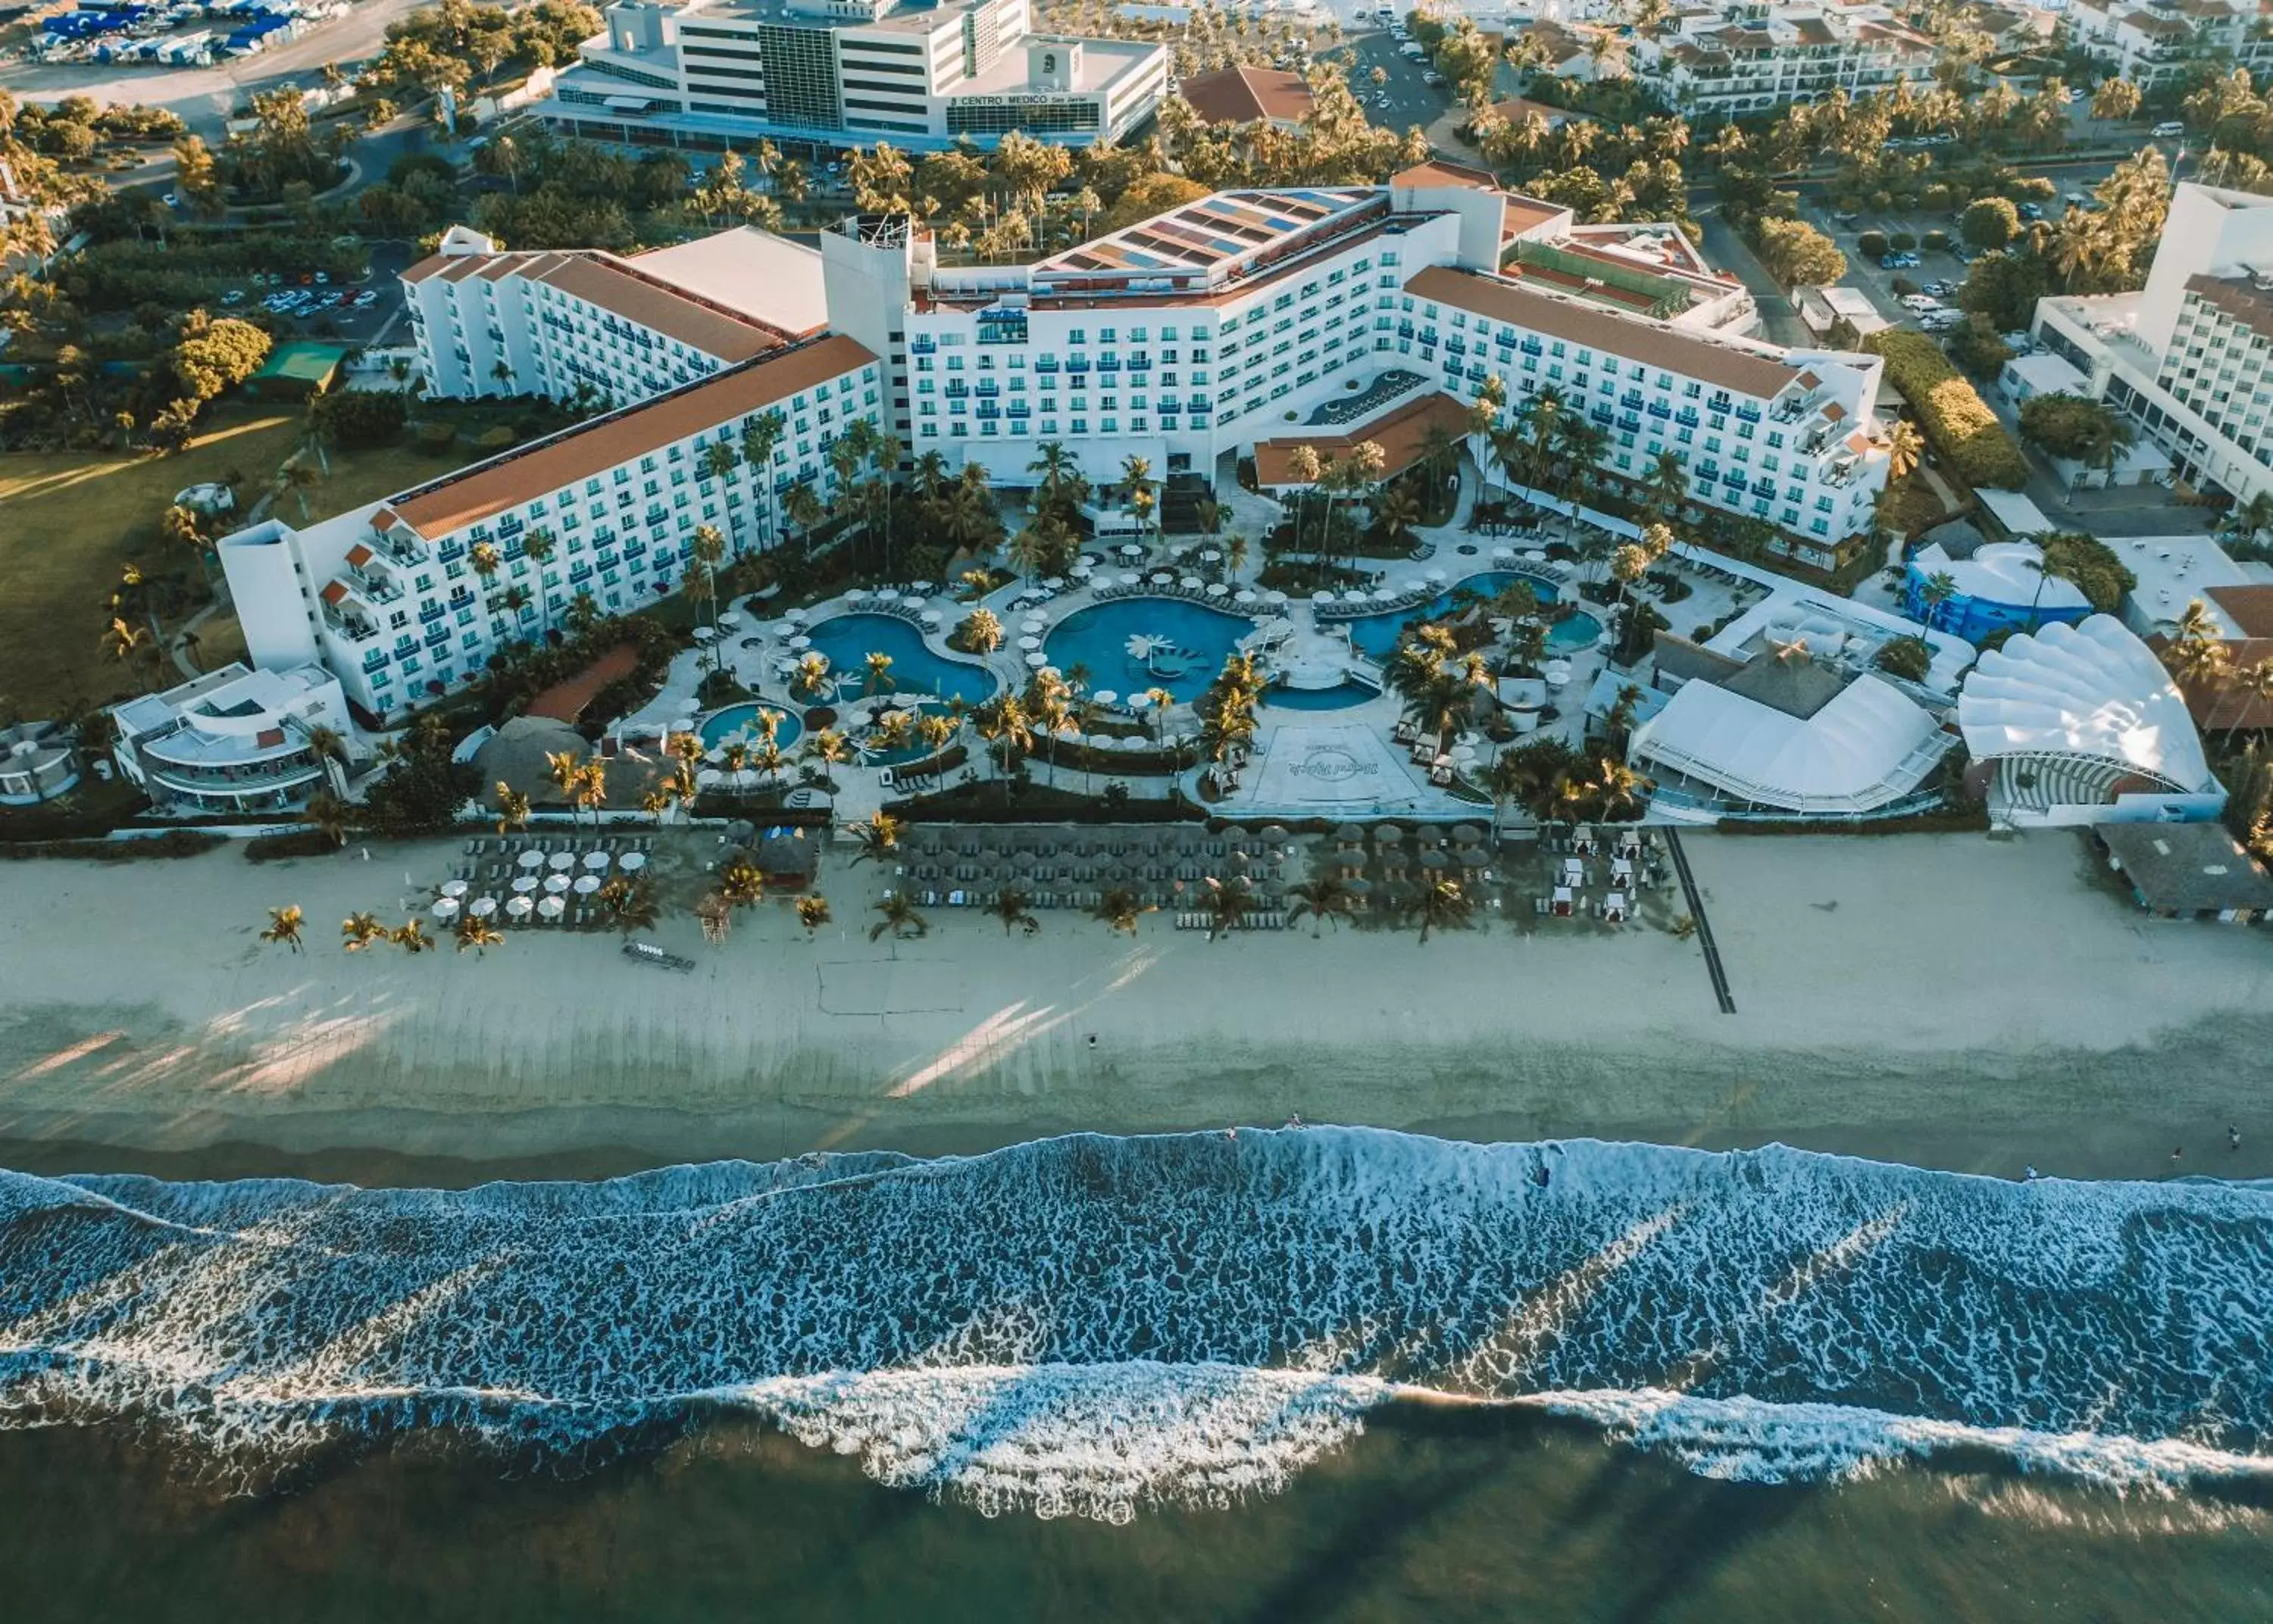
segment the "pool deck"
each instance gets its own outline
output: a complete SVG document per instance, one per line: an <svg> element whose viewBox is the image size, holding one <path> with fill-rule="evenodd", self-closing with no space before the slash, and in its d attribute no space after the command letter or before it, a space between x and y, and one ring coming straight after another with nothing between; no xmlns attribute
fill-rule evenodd
<svg viewBox="0 0 2273 1624"><path fill-rule="evenodd" d="M1429 783L1428 767L1391 738L1402 708L1387 692L1359 704L1326 712L1262 705L1252 752L1235 790L1212 807L1223 815L1358 819L1391 813L1404 819L1459 820L1477 816L1478 805ZM1265 561L1256 546L1243 572L1201 568L1194 558L1209 543L1182 537L1126 566L1102 547L1091 580L1117 592L1104 600L1087 584L1069 580L1045 602L1033 603L1027 583L1013 581L980 600L1003 623L1005 647L984 660L949 648L945 638L975 605L941 590L899 601L937 612L936 627L899 616L930 653L959 664L981 666L1014 692L1032 675L1021 636L1049 637L1068 617L1101 601L1143 602L1121 578L1202 574L1233 589L1252 588ZM1512 538L1465 530L1456 524L1415 530L1415 543L1430 550L1422 560L1381 562L1377 576L1389 590L1414 596L1412 612L1469 576L1514 570L1554 581L1564 596L1610 626L1614 617L1580 573L1543 560L1543 535ZM1300 668L1306 686L1316 685L1332 665L1360 668L1378 680L1378 668L1349 647L1346 618L1320 618L1306 599L1267 609L1185 596L1172 588L1164 598L1257 622L1280 617L1293 626L1279 668ZM775 628L781 616L754 601L715 645L719 665L760 700L802 715L807 702L791 694L782 674L798 656ZM1549 694L1561 714L1545 729L1576 745L1584 741L1586 701L1608 664L1601 645L1550 653L1564 666ZM655 700L623 724L627 729L681 726L705 669L701 649L678 657ZM882 786L877 764L864 762L836 769L834 809L841 819L865 819L896 795ZM1698 575L1692 596L1666 612L1680 632L1727 609L1710 580ZM803 612L807 631L843 616L881 612L874 594L827 600ZM1124 781L1139 798L1164 798L1178 787L1193 793L1197 769L1181 779L1130 777ZM1102 775L1058 770L1034 758L1028 767L1036 781L1093 790ZM1255 528L1267 499L1238 490L1227 523ZM1189 737L1197 721L1182 704L1170 713L1170 733ZM1469 734L1474 769L1488 764L1495 746ZM1473 472L1464 468L1463 512L1475 490ZM1100 677L1091 685L1118 692L1120 684ZM1029 632L1024 622L1039 614L1046 625ZM980 775L980 767L967 765L957 778Z"/></svg>

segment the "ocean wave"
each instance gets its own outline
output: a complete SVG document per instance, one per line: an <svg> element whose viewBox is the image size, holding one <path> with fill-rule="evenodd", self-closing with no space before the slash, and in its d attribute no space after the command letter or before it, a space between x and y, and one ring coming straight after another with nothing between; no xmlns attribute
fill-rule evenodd
<svg viewBox="0 0 2273 1624"><path fill-rule="evenodd" d="M1279 1488L1392 1397L1530 1405L1586 1420L1705 1474L1765 1481L1839 1478L1905 1459L1985 1452L2024 1468L2123 1486L2175 1486L2273 1471L2273 1192L2215 1182L2016 1184L1775 1149L1732 1155L1597 1142L1481 1146L1369 1129L1116 1138L1080 1135L940 1161L873 1153L674 1168L602 1183L495 1184L468 1191L369 1190L280 1180L203 1184L0 1173L0 1427L123 1418L153 1426L219 1461L276 1464L343 1441L436 1433L556 1457L731 1410L851 1456L882 1482L960 1495L986 1508L1120 1518L1151 1502L1221 1503Z"/></svg>

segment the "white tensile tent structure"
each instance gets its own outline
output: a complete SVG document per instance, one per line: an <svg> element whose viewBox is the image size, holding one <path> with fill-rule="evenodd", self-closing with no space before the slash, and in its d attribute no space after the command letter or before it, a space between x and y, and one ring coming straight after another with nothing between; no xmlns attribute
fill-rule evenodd
<svg viewBox="0 0 2273 1624"><path fill-rule="evenodd" d="M1877 811L1917 792L1953 744L1932 714L1885 681L1862 674L1805 715L1769 704L1710 680L1691 680L1678 690L1658 714L1637 729L1628 756L1635 767L1660 782L1659 810L1673 814L1680 799L1717 802L1723 810L1778 812L1797 817L1856 816Z"/></svg>
<svg viewBox="0 0 2273 1624"><path fill-rule="evenodd" d="M2072 625L2055 624L2010 639L2001 648L1984 655L1963 685L1957 709L1959 725L1995 816L2014 822L2068 823L2138 818L2191 819L2215 817L2225 794L2209 770L2201 740L2183 696L2152 650L2113 617L2102 614Z"/></svg>

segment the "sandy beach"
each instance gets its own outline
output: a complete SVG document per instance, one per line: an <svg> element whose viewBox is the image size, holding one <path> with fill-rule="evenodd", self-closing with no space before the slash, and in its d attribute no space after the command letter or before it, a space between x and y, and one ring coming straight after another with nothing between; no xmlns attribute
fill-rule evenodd
<svg viewBox="0 0 2273 1624"><path fill-rule="evenodd" d="M582 1176L663 1162L868 1147L966 1152L1073 1129L1126 1133L1306 1120L1362 1122L1472 1138L1632 1137L1719 1148L1779 1141L1963 1171L2138 1177L2273 1173L2273 1112L2257 1062L2273 1029L2273 945L2255 931L2148 921L2096 873L2082 837L2051 832L2021 839L1689 837L1689 848L1737 1009L1720 1013L1699 947L1660 931L1520 930L1503 920L1419 944L1411 931L1309 929L1209 942L1150 916L1133 942L1079 915L1049 915L1035 937L1008 936L987 917L935 909L928 939L870 944L864 909L881 879L833 852L820 879L840 919L807 941L783 902L770 902L713 948L682 914L652 936L701 964L683 976L626 962L612 935L518 934L487 955L340 951L336 922L359 909L399 920L403 900L447 871L454 842L255 866L231 848L188 860L115 865L25 861L0 870L0 1163L179 1171L176 1152L253 1146L244 1171L317 1171L325 1152L399 1152L435 1179L434 1158ZM308 947L300 954L256 941L270 905L304 909Z"/></svg>

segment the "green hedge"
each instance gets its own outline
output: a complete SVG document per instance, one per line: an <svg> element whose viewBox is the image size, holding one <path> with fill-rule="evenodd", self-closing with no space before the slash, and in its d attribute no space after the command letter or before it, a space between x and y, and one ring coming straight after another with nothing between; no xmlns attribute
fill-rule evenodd
<svg viewBox="0 0 2273 1624"><path fill-rule="evenodd" d="M2017 490L2025 485L2030 470L2021 449L1974 388L1931 338L1920 333L1888 329L1869 336L1864 347L1885 359L1887 378L1908 403L1924 436L1964 482L1972 486Z"/></svg>

